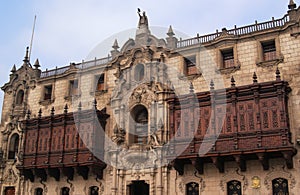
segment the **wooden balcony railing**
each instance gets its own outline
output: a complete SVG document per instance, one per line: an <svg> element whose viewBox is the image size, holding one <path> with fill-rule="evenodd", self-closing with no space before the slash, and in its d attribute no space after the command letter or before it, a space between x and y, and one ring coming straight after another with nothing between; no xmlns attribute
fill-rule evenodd
<svg viewBox="0 0 300 195"><path fill-rule="evenodd" d="M74 169L86 179L88 175L88 170L94 171L95 175L102 177L102 172L106 165L106 164L100 160L103 159L104 151L104 132L106 121L108 115L102 111L90 110L80 111L73 113L67 113L65 109L65 114L54 115L54 112L49 116L30 119L23 121L24 131L24 141L23 156L20 160L22 164L18 167L24 176L32 181L34 180L34 174L45 180L47 175L52 176L57 180L59 180L61 174L67 174L68 178L72 180L74 173Z"/></svg>
<svg viewBox="0 0 300 195"><path fill-rule="evenodd" d="M220 172L224 171L224 161L229 160L236 160L239 164L242 171L246 170L245 159L258 159L262 162L264 169L269 169L268 159L271 158L283 157L286 161L287 167L292 169L293 165L292 157L296 151L291 142L287 104L290 89L287 82L281 81L277 79L275 82L255 83L251 85L227 88L223 90L213 90L196 94L198 99L198 104L193 101L194 95L186 95L181 97L169 99L170 111L169 125L170 131L170 139L173 143L169 155L170 159L176 159L173 163L182 174L183 163L196 163L200 172L203 167L203 162L212 162L219 168Z"/></svg>

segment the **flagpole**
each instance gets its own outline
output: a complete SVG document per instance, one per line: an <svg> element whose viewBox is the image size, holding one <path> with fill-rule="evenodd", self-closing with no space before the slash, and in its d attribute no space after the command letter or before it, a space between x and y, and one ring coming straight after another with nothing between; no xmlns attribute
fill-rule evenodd
<svg viewBox="0 0 300 195"><path fill-rule="evenodd" d="M35 27L36 21L36 16L35 14L33 26L31 39L30 44L29 58L28 59L30 63L30 60L32 49L33 40Z"/></svg>

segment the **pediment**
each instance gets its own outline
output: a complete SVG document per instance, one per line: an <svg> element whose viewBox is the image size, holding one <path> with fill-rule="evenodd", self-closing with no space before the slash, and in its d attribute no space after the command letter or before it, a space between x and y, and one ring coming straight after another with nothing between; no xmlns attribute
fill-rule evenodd
<svg viewBox="0 0 300 195"><path fill-rule="evenodd" d="M19 88L21 86L25 86L26 83L26 86L33 88L35 87L37 78L39 77L40 71L39 69L34 69L25 64L24 64L17 70L10 75L10 79L8 83L7 83L3 86L0 88L4 91L11 91L11 90Z"/></svg>

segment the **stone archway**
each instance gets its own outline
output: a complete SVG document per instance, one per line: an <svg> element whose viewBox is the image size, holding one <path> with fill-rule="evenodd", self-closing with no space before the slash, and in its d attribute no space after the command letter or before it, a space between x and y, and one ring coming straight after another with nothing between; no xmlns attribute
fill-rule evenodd
<svg viewBox="0 0 300 195"><path fill-rule="evenodd" d="M150 185L148 184L143 180L139 181L132 181L131 184L127 185L127 195L149 195L150 193L149 194Z"/></svg>
<svg viewBox="0 0 300 195"><path fill-rule="evenodd" d="M15 195L15 188L13 187L6 187L4 191L4 195Z"/></svg>

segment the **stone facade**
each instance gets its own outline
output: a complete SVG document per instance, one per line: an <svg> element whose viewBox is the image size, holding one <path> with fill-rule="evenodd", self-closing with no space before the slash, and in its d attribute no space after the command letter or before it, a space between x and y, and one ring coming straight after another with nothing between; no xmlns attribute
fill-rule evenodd
<svg viewBox="0 0 300 195"><path fill-rule="evenodd" d="M142 194L160 195L175 194L204 194L208 195L243 194L251 195L262 194L285 194L296 195L300 187L299 179L300 157L297 152L300 142L300 44L299 37L300 10L291 0L288 12L283 18L266 22L229 30L223 29L215 34L200 36L185 40L178 40L170 26L166 39L159 39L151 34L146 14L139 13L140 18L135 40L129 39L120 50L117 41L113 45L112 55L106 58L75 64L53 70L41 71L38 59L32 67L28 59L28 48L21 68L12 68L9 82L2 87L4 94L0 137L1 141L0 193L5 195L54 194L88 195L93 194L125 194L129 195ZM237 96L237 102L254 102L270 98L287 99L272 106L277 109L272 115L256 112L255 120L257 127L274 124L264 132L258 129L244 133L240 125L242 120L251 125L250 119L243 119L240 115L227 120L225 113L218 133L217 116L221 112L213 106L228 103L233 99L232 94ZM95 109L107 114L106 124L102 124L105 134L101 134L105 141L102 149L103 156L97 156L92 146L97 138L95 133L101 130L99 124L92 134L81 134L80 124L89 119L77 117L85 111ZM195 128L207 133L215 129L216 139L206 152L198 155ZM264 147L259 146L260 142L255 143L255 147L242 150L238 150L240 135L258 139L267 140ZM218 138L230 139L237 135L235 148L228 147L227 152L219 152ZM79 148L80 143L92 152L95 162L106 163L99 172L89 158L78 160L79 156L88 152ZM72 112L74 121L71 125L79 129L69 136L67 126L54 120L69 121L65 118L71 116ZM207 113L191 116L191 110L205 106L210 106L214 116ZM52 163L38 161L48 155L49 161L55 153L55 148L61 148L58 152L63 160ZM232 134L225 134L222 129L227 121L237 131ZM29 130L36 125L37 138L31 144ZM207 129L198 124L197 118L209 118ZM58 128L64 132L55 143L53 134ZM74 160L67 165L67 155L75 155ZM193 132L191 136L186 136L184 141L178 142L186 132ZM181 114L174 114L175 105L180 107ZM216 97L215 102L211 102L213 94L224 94ZM26 159L35 159L34 163L28 165ZM204 104L205 100L198 97L208 98L209 105ZM285 83L286 87L280 88L278 83ZM172 119L178 117L178 124ZM74 143L70 150L66 149ZM46 133L41 135L43 128ZM239 111L229 111L233 114ZM267 147L273 144L275 148ZM275 136L281 137L278 141Z"/></svg>

